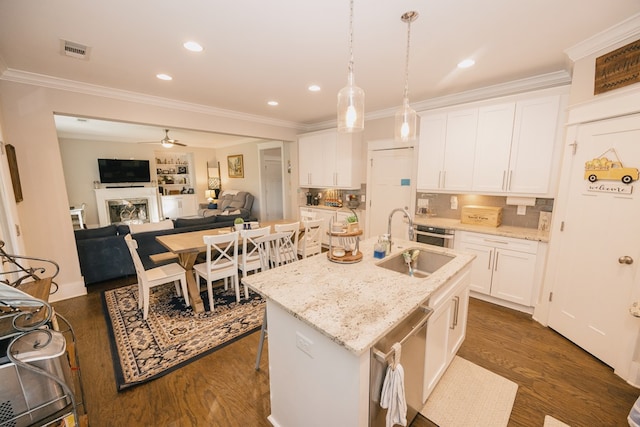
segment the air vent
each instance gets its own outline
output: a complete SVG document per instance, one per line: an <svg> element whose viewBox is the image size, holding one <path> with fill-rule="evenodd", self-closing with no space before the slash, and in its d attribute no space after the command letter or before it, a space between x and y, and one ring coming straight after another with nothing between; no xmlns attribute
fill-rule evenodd
<svg viewBox="0 0 640 427"><path fill-rule="evenodd" d="M79 59L88 59L90 48L87 46L65 40L61 40L62 48L62 52L64 55Z"/></svg>

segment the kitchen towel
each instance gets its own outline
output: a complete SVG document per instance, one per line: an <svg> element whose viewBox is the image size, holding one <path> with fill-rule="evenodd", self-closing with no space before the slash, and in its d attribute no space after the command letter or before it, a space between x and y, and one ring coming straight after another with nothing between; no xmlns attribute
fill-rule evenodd
<svg viewBox="0 0 640 427"><path fill-rule="evenodd" d="M393 352L393 361L389 364L384 381L380 402L380 405L383 409L387 409L386 420L386 426L391 427L397 424L403 426L407 426L407 405L405 396L404 381L404 369L400 363L401 347L400 343L396 343L392 346Z"/></svg>

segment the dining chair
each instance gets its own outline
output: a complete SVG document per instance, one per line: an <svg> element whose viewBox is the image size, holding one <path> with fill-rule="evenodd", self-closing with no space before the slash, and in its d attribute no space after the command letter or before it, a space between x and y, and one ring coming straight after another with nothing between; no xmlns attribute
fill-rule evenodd
<svg viewBox="0 0 640 427"><path fill-rule="evenodd" d="M271 226L266 226L261 228L248 230L241 230L240 235L242 238L242 253L238 255L238 268L242 273L242 278L246 277L249 272L256 271L261 269L261 264L258 246L255 241L258 238L271 234ZM244 288L245 299L248 299L248 288L245 283Z"/></svg>
<svg viewBox="0 0 640 427"><path fill-rule="evenodd" d="M258 247L262 271L266 270L294 262L298 260L295 248L288 232L278 232L254 239ZM256 359L255 370L259 370L259 366L264 343L267 333L267 317L265 308L261 330L257 355ZM278 258L273 263L273 253Z"/></svg>
<svg viewBox="0 0 640 427"><path fill-rule="evenodd" d="M186 275L184 268L177 263L172 263L145 270L138 253L138 246L137 241L132 238L130 234L127 234L124 239L132 257L137 277L139 297L138 300L138 308L143 310L143 319L146 320L148 316L150 295L150 288L172 282L175 284L177 294L184 297L185 305L189 306ZM178 285L179 281L180 287Z"/></svg>
<svg viewBox="0 0 640 427"><path fill-rule="evenodd" d="M274 229L276 233L283 232L288 233L290 237L290 241L293 246L293 248L297 248L300 229L300 222L293 222L295 223L281 224L275 224ZM290 254L282 249L278 254L274 253L275 249L272 248L271 257L271 262L276 264L276 266L280 264L280 259L285 258ZM295 250L292 255L297 258L297 254Z"/></svg>
<svg viewBox="0 0 640 427"><path fill-rule="evenodd" d="M309 220L303 221L304 227L304 233L300 239L297 248L297 254L304 258L321 253L322 245L322 234L324 231L324 219L316 219L314 220Z"/></svg>
<svg viewBox="0 0 640 427"><path fill-rule="evenodd" d="M200 278L205 278L207 285L209 307L209 311L214 311L214 304L212 283L223 278L226 290L228 281L230 279L235 290L236 296L236 301L240 300L239 282L238 275L238 242L239 234L237 231L218 235L207 235L202 237L206 246L206 262L194 265L193 268L195 274L196 282L200 284Z"/></svg>

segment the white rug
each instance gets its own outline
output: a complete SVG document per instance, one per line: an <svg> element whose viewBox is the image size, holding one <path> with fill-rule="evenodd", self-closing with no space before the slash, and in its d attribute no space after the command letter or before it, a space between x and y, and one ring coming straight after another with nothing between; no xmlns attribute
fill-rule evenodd
<svg viewBox="0 0 640 427"><path fill-rule="evenodd" d="M456 356L427 401L426 406L419 412L424 416L441 427L459 427L464 426L485 427L496 427L507 426L518 388L517 384L472 363L460 357Z"/></svg>
<svg viewBox="0 0 640 427"><path fill-rule="evenodd" d="M546 415L544 421L544 426L542 427L570 427L570 426L548 415Z"/></svg>

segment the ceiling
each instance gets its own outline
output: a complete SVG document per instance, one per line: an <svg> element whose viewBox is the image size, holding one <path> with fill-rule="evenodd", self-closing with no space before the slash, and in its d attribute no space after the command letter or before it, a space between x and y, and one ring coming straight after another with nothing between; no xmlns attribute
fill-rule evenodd
<svg viewBox="0 0 640 427"><path fill-rule="evenodd" d="M18 73L45 76L190 103L304 127L335 121L337 92L346 84L349 52L349 1L251 0L234 1L170 0L51 1L31 0L0 0L0 77ZM407 25L399 19L404 12L415 9L421 15L411 26L409 93L412 103L511 81L569 69L566 49L640 12L639 0L487 0L480 2L476 0L354 0L354 38L355 81L366 93L366 113L391 111L400 105L404 86ZM61 39L88 46L88 59L78 59L61 54ZM181 45L191 39L205 47L201 53L189 52ZM472 57L477 65L467 69L456 69L457 62ZM164 135L162 128L152 129L156 137L138 135L134 138L161 139ZM161 72L174 78L165 82L154 77ZM306 90L312 83L321 86L319 93ZM279 106L267 106L268 100L278 100ZM60 131L73 132L71 126Z"/></svg>

